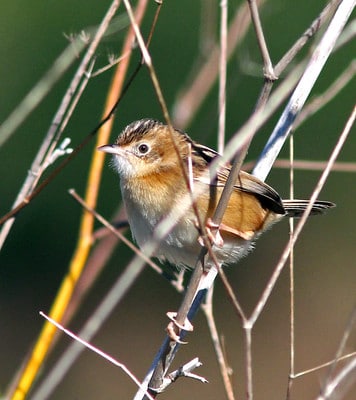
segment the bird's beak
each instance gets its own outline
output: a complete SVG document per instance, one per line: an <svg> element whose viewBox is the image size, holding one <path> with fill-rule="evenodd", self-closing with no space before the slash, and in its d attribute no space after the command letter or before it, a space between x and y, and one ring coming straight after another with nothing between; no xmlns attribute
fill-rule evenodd
<svg viewBox="0 0 356 400"><path fill-rule="evenodd" d="M120 147L118 145L114 144L110 144L108 145L104 145L97 148L97 150L107 153L119 155L122 155L122 151Z"/></svg>

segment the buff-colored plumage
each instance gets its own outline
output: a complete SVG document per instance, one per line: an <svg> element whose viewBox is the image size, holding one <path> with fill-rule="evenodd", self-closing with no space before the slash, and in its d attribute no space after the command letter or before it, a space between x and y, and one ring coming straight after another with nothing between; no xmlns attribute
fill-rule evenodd
<svg viewBox="0 0 356 400"><path fill-rule="evenodd" d="M126 208L129 222L133 235L140 247L151 238L156 225L167 216L175 220L175 226L165 239L161 242L156 255L167 260L176 265L194 267L201 248L198 239L197 219L192 207L186 182L183 178L181 164L172 141L172 133L183 164L187 171L190 163L193 173L193 192L198 193L196 204L202 219L206 224L214 213L229 173L229 165L221 165L216 179L210 179L208 169L210 162L220 156L215 151L192 141L187 135L177 130L170 131L166 125L152 119L143 119L135 122L126 127L119 136L115 144L102 146L99 150L114 154L114 165L120 175L121 190ZM246 172L241 171L226 209L219 231L223 242L212 246L221 265L235 262L250 250L254 240L266 229L285 215L298 216L303 212L308 202L301 200L282 200L274 189ZM319 213L334 205L328 202L315 202L312 213Z"/></svg>

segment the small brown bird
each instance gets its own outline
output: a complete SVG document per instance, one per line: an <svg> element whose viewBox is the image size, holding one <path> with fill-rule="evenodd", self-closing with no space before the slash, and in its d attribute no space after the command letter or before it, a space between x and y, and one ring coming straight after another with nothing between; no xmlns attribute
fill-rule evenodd
<svg viewBox="0 0 356 400"><path fill-rule="evenodd" d="M114 155L114 166L120 175L121 189L132 233L140 248L152 238L154 229L160 221L169 216L175 220L175 225L159 246L156 256L167 260L171 263L178 266L194 267L201 249L196 215L193 209L186 182L184 178L178 156L173 145L171 132L167 125L153 119L143 119L129 124L118 137L115 144L100 146L99 150ZM284 216L293 217L301 216L308 204L308 200L282 200L276 191L268 185L248 173L241 171L235 185L212 248L220 264L230 264L235 262L248 252L259 235ZM196 203L201 219L208 225L217 205L228 176L230 168L229 164L220 164L216 179L211 181L208 169L210 163L220 155L212 149L194 142L187 134L173 128L172 133L184 165L191 168L193 194L197 194ZM335 205L331 202L318 201L313 205L312 214L319 214Z"/></svg>

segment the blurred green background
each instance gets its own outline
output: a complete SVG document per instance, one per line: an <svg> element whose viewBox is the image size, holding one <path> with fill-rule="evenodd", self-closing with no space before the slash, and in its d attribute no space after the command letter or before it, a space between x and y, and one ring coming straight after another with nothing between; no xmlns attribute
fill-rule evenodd
<svg viewBox="0 0 356 400"><path fill-rule="evenodd" d="M4 391L32 345L43 323L37 312L48 310L68 266L76 241L81 210L66 192L72 187L83 195L92 152L96 149L93 140L84 150L18 217L0 255L0 391ZM354 173L332 172L321 198L333 201L339 206L324 217L312 219L308 224L296 248L296 370L301 371L332 359L355 302L356 284L355 251L355 204L356 189ZM0 17L0 122L4 120L52 64L68 43L67 36L98 24L109 5L108 1L46 1L2 0ZM124 363L140 378L144 375L163 337L166 322L165 313L178 307L181 298L163 279L147 268L97 336L93 342ZM201 1L164 2L151 47L151 53L168 106L172 109L176 97L186 82L200 50ZM284 399L288 374L289 312L289 285L287 268L283 273L253 332L254 379L256 399ZM0 149L1 165L0 214L7 213L13 202L78 63L79 59L26 121ZM232 135L251 113L263 82L261 75L262 66L254 34L251 28L246 39L231 58L228 71L227 132ZM131 398L135 387L122 372L86 351L71 370L51 398L56 399L86 398L91 399ZM337 97L299 129L296 136L296 159L325 160L330 155L355 101L356 84L354 79ZM245 310L252 310L271 273L288 238L288 222L283 222L259 240L257 250L236 267L225 270ZM273 62L277 61L318 14L324 5L324 1L267 1L261 14ZM198 355L204 364L198 372L210 381L209 386L181 379L166 393L166 398L178 399L191 397L209 399L224 398L220 376L204 318L200 314L195 321L195 332L180 353L176 365ZM216 316L219 328L224 336L237 394L244 398L244 361L242 329L229 304L219 281L215 292ZM112 71L91 80L65 133L76 146L99 121ZM129 122L147 116L163 119L147 70L143 68L118 110L113 137ZM131 253L121 246L114 255L70 328L78 330L131 257ZM192 137L214 147L217 127L217 84L187 130ZM312 94L323 92L349 64L355 54L355 42L347 45L330 58ZM97 210L109 218L118 206L120 196L117 176L106 166ZM314 399L327 371L323 370L295 381L292 398ZM109 53L119 54L126 29L124 24L122 30L106 39L98 49L97 66L106 65ZM308 198L321 172L295 171L295 195ZM263 129L251 146L248 161L257 157L277 119L277 114ZM268 180L284 197L288 196L288 170L273 170ZM356 136L351 134L338 161L355 162ZM146 36L157 4L150 1L142 29ZM356 337L353 332L347 351L354 351ZM130 68L134 68L140 56L136 49ZM59 354L69 340L64 338L55 354ZM237 5L231 3L229 15L233 15ZM126 15L122 6L118 13ZM288 154L286 145L283 156Z"/></svg>

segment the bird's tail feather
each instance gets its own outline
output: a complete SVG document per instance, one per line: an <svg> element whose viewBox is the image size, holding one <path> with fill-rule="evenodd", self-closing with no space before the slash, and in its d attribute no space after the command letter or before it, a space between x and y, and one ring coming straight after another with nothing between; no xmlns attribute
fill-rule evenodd
<svg viewBox="0 0 356 400"><path fill-rule="evenodd" d="M283 200L283 205L285 209L288 216L291 217L301 217L303 213L309 204L309 200L298 200L292 199L294 200ZM334 203L327 201L316 201L313 205L311 212L311 215L321 214L330 208L335 207Z"/></svg>

